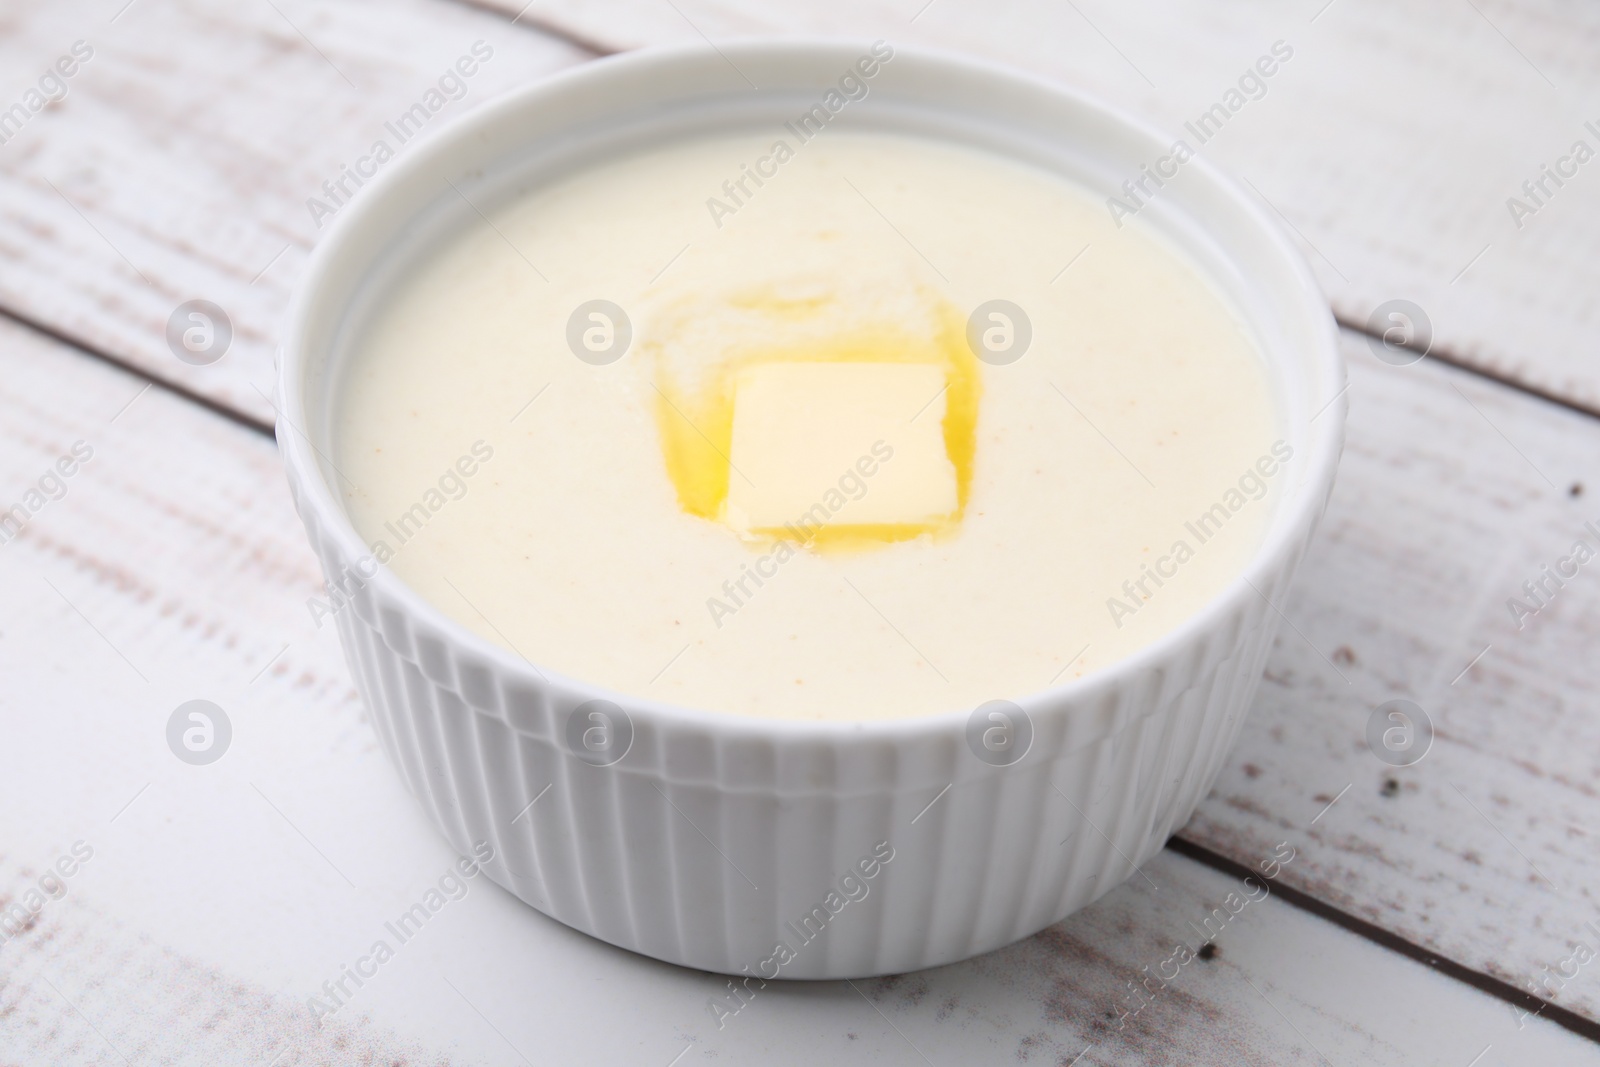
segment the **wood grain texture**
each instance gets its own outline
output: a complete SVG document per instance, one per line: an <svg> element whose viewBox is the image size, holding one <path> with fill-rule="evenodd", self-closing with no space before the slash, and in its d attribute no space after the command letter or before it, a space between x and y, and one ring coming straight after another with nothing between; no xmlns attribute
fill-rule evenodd
<svg viewBox="0 0 1600 1067"><path fill-rule="evenodd" d="M471 6L517 12L522 0L319 5L136 5L116 20L83 2L9 11L2 101L9 106L78 38L97 48L61 102L36 115L0 152L0 306L264 419L271 412L256 391L287 292L317 232L304 202L381 134L382 123L410 105L471 40L483 38L501 50L447 115L518 82L569 66L590 53L524 29L535 21L607 47L769 32L845 33L930 43L986 56L1092 90L1174 131L1215 102L1275 39L1295 47L1296 55L1204 150L1256 187L1293 227L1342 318L1363 324L1380 302L1403 296L1428 310L1441 354L1592 408L1600 408L1600 376L1586 346L1596 322L1596 244L1600 239L1600 165L1585 166L1518 227L1506 205L1521 187L1583 138L1599 151L1600 71L1587 61L1600 41L1600 13L1577 4L1427 6L1348 0L1291 12L1261 0L1220 10L1195 3L1102 7L949 3L805 4L536 0L517 27ZM174 305L198 295L230 309L239 331L234 354L216 367L192 369L169 357L161 332Z"/></svg>
<svg viewBox="0 0 1600 1067"><path fill-rule="evenodd" d="M875 0L797 4L760 0L534 0L526 15L614 48L759 34L839 34L942 46L1023 68L1089 91L1159 124L1249 182L1292 227L1342 320L1360 325L1388 299L1407 298L1426 309L1439 354L1600 411L1600 371L1591 342L1600 318L1600 160L1564 166L1577 172L1560 187L1548 181L1535 214L1515 218L1506 203L1513 195L1536 207L1520 187L1583 141L1600 152L1600 8L1558 0L1524 4L1495 0L1449 5L1371 0L1313 0L1288 6L1263 0L1219 6L1194 0L1145 0L1132 4ZM1294 50L1293 58L1203 147L1182 126L1212 107L1278 39ZM475 0L513 13L526 0Z"/></svg>
<svg viewBox="0 0 1600 1067"><path fill-rule="evenodd" d="M1597 812L1593 662L1600 579L1586 569L1519 632L1504 604L1600 516L1595 423L1436 367L1386 368L1355 344L1350 444L1327 526L1285 611L1290 619L1233 763L1184 836L1247 863L1284 838L1301 850L1283 881L1452 959L1600 1019L1600 962L1557 984L1548 976L1590 933ZM302 607L318 578L288 509L271 446L173 400L5 325L0 400L8 433L0 495L9 504L75 439L128 444L113 491L92 480L114 457L104 450L0 557L7 594L0 653L23 698L0 696L8 724L40 728L0 810L56 813L5 833L21 867L47 862L78 816L170 783L174 794L93 897L107 917L199 967L223 963L292 1006L336 968L340 927L307 916L348 887L315 853L371 859L374 882L418 887L448 856L407 850L426 832L371 743L330 631L312 633ZM1261 8L1062 9L1054 14L936 0L907 34L889 31L890 6L857 6L862 33L957 45L1088 87L1162 122L1176 122L1214 99L1273 38L1293 40L1297 58L1215 143L1217 158L1252 180L1301 232L1338 309L1356 320L1390 295L1422 302L1453 356L1593 407L1593 365L1582 346L1592 305L1596 211L1591 167L1503 243L1504 199L1581 128L1594 35L1586 8L1388 9L1382 24L1357 0L1288 15ZM480 35L500 50L466 97L579 60L583 53L451 4L282 5L282 11L139 3L96 37L109 12L61 4L5 13L3 105L80 36L97 48L62 104L36 116L0 153L0 305L263 421L274 320L315 231L303 202L463 50ZM1088 982L1035 1046L996 1023L1018 1053L1068 1046L1099 995L1152 959L1104 947L1106 922L1163 931L1184 905L1127 905L1072 936L1094 947L1052 967L1039 946L998 953L1000 971L1030 974L1028 1009L1044 1020L1047 982ZM240 709L239 774L221 803L206 770L182 767L165 750L158 730L175 704L200 695ZM233 353L209 369L178 364L160 336L173 303L196 295L222 302L241 331ZM1439 734L1422 764L1390 771L1362 740L1371 707L1399 695L1427 708ZM618 46L671 36L673 11L559 4L531 12ZM1288 1063L1281 1018L1208 993L1185 1054L1221 1027ZM376 1049L415 1048L415 1036L482 1027L479 1015L399 998L384 1009ZM706 33L845 28L827 8L806 7L776 22L757 8L679 4ZM876 1000L914 1038L973 1029L912 987ZM1384 1033L1390 1016L1348 1008L1304 992L1296 1026L1332 1017L1330 1034ZM33 1013L90 1048L0 946L0 971ZM800 990L791 1017L811 1022L749 1039L803 1048L825 1017ZM620 957L595 983L623 984L638 1004L671 998L666 986L627 986L639 961ZM1002 973L967 1000L1012 1024ZM483 919L474 953L494 954L517 905ZM1381 953L1347 958L1409 990L1411 973ZM1167 856L1195 906L1220 886ZM1494 29L1497 25L1558 85L1556 110L1537 103L1548 87ZM1461 1058L1385 1036L1370 1040L1417 1060ZM260 847L294 878L241 876ZM415 982L433 997L455 996L429 973ZM1296 979L1253 962L1256 984ZM696 985L682 1014L698 1022L705 993ZM517 942L534 955L575 934ZM1474 998L1467 1017L1512 1011ZM1493 248L1451 286L1450 280L1485 243ZM1162 1062L1149 1044L1114 1053ZM1308 934L1301 955L1333 951ZM194 884L216 898L195 911ZM269 794L307 835L266 806ZM215 806L197 831L184 820Z"/></svg>
<svg viewBox="0 0 1600 1067"><path fill-rule="evenodd" d="M1346 345L1352 378L1348 442L1327 519L1298 579L1258 700L1229 766L1182 836L1228 855L1248 856L1264 842L1298 832L1305 861L1285 878L1315 896L1441 955L1600 1019L1600 968L1568 962L1579 944L1600 953L1595 878L1600 847L1600 716L1596 715L1594 636L1600 629L1600 564L1578 567L1535 616L1508 610L1509 600L1534 605L1523 589L1583 542L1600 551L1600 422L1430 364L1389 367L1353 340ZM1414 766L1390 767L1367 746L1366 725L1375 707L1396 697L1414 700L1436 730L1432 750Z"/></svg>
<svg viewBox="0 0 1600 1067"><path fill-rule="evenodd" d="M477 40L494 52L428 122L436 126L503 90L582 61L589 53L478 10L438 0L320 4L284 0L274 4L136 3L111 22L119 5L79 2L8 7L0 16L0 109L11 106L80 39L94 52L66 83L66 97L30 117L0 148L0 308L265 423L271 422L272 363L278 321L319 229L307 203L382 138L404 151L383 125L414 105ZM168 318L180 302L204 298L224 308L234 324L233 346L219 363L196 367L177 360L164 339Z"/></svg>
<svg viewBox="0 0 1600 1067"><path fill-rule="evenodd" d="M772 984L719 1030L706 1005L726 981L631 955L560 927L478 878L402 945L383 926L435 887L455 862L378 748L348 681L330 626L318 633L303 605L318 581L267 439L16 326L0 323L0 416L18 442L0 452L0 495L18 499L78 440L94 454L0 551L0 668L8 682L0 691L0 911L16 904L77 841L92 853L0 950L0 1061L90 1063L381 1063L656 1062L871 1063L1016 1061L1095 1064L1465 1063L1489 1049L1477 1063L1600 1063L1600 1049L1538 1018L1519 1024L1503 1004L1266 895L1221 923L1213 914L1233 894L1267 892L1167 851L1095 906L1033 938L964 964L879 981ZM233 739L221 761L197 768L175 759L164 734L174 707L195 697L215 701L232 721ZM396 954L318 1026L305 1002L382 938ZM1183 944L1196 948L1208 918L1217 933L1209 957L1166 969L1171 982L1144 1000L1129 989Z"/></svg>

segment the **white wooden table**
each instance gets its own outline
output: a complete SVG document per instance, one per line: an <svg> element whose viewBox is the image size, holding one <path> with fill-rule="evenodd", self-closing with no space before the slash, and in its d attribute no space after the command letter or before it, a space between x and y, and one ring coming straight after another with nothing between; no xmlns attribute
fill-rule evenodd
<svg viewBox="0 0 1600 1067"><path fill-rule="evenodd" d="M1519 628L1505 606L1600 520L1600 366L1594 340L1600 268L1600 161L1560 163L1579 139L1600 150L1600 9L1567 0L1312 0L1239 3L967 0L630 0L391 0L104 0L0 9L0 111L21 102L0 143L0 508L25 504L23 531L0 541L0 912L0 1064L745 1063L1600 1064L1599 562L1585 567ZM968 963L886 980L771 986L721 1030L705 1006L724 980L631 956L561 927L479 878L320 1022L307 1006L454 862L377 748L330 628L316 629L304 603L320 587L269 438L272 347L288 294L318 233L306 203L477 40L495 52L448 113L461 113L506 88L628 47L754 32L847 34L960 48L1086 88L1173 129L1214 102L1276 40L1294 57L1205 150L1251 183L1299 237L1341 320L1352 371L1349 443L1329 516L1294 591L1255 709L1213 795L1142 876L1040 936ZM1280 841L1295 851L1274 885L1153 999L1134 991ZM174 307L197 297L225 307L236 331L226 359L200 368L174 359L163 334ZM1375 359L1363 331L1375 306L1396 297L1422 305L1435 335L1429 358L1403 368ZM1436 738L1421 763L1388 767L1364 740L1372 708L1402 696L1426 709ZM167 747L168 717L192 698L223 707L234 732L224 759L192 767ZM82 40L64 96L33 113L27 92ZM78 444L93 455L61 480L47 475ZM1543 163L1576 172L1529 198Z"/></svg>

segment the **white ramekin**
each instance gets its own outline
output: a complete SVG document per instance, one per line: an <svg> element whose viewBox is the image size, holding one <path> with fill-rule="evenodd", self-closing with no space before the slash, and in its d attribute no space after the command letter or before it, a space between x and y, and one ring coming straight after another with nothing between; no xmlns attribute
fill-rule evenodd
<svg viewBox="0 0 1600 1067"><path fill-rule="evenodd" d="M670 706L601 689L533 666L457 624L383 568L363 583L337 619L343 647L378 734L402 776L455 849L492 844L491 877L542 912L595 937L663 960L713 971L799 978L853 977L925 968L991 950L1056 922L1129 877L1189 816L1217 773L1248 709L1277 626L1277 609L1329 496L1342 441L1344 373L1327 304L1300 255L1261 207L1201 157L1190 160L1140 213L1208 269L1254 329L1272 365L1293 460L1269 533L1245 572L1189 620L1122 661L1050 690L1013 696L1032 721L1032 744L1020 762L996 767L968 748L968 712L876 722L767 721ZM294 301L280 355L278 435L294 499L327 576L348 576L367 551L340 505L325 458L342 332L370 279L406 250L403 238L462 208L449 182L481 204L514 180L612 148L734 123L778 125L820 100L870 43L783 40L640 52L598 61L499 97L406 150L341 211L317 249ZM955 138L1030 159L1109 194L1170 151L1173 139L1069 89L969 59L898 46L849 115L850 124ZM565 740L573 710L595 698L614 702L632 723L632 747L609 766L579 759Z"/></svg>

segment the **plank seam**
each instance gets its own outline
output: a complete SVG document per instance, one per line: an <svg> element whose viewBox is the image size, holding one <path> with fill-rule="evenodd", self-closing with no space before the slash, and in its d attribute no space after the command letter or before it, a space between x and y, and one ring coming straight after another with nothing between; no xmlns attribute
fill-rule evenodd
<svg viewBox="0 0 1600 1067"><path fill-rule="evenodd" d="M0 317L10 320L25 328L137 379L141 379L170 393L196 404L212 413L253 432L275 438L274 424L260 421L215 399L206 396L182 384L156 375L109 352L96 348L53 327L0 303Z"/></svg>
<svg viewBox="0 0 1600 1067"><path fill-rule="evenodd" d="M1600 1022L1594 1021L1487 974L1439 955L1402 937L1344 911L1303 891L1275 881L1271 893L1286 903L1332 923L1377 945L1416 961L1445 976L1468 985L1536 1017L1540 1017L1590 1041L1600 1044ZM1260 876L1256 870L1203 846L1175 835L1168 840L1165 848L1237 879Z"/></svg>
<svg viewBox="0 0 1600 1067"><path fill-rule="evenodd" d="M1428 358L1488 382L1503 386L1524 395L1590 418L1600 419L1600 406L1591 406L1546 390L1526 382L1500 376L1449 352L1448 348L1434 345L1417 359ZM1344 317L1335 312L1335 320L1343 330L1366 339L1383 341L1382 335L1361 322ZM1399 347L1416 352L1413 346L1396 346L1391 343L1387 347Z"/></svg>
<svg viewBox="0 0 1600 1067"><path fill-rule="evenodd" d="M0 304L0 315L52 340L81 352L124 372L152 383L175 395L191 401L218 415L255 432L276 436L273 423L260 421L174 381L154 375L136 365L10 307ZM1506 379L1434 349L1426 355L1447 366L1485 381L1588 418L1600 420L1600 407L1591 407L1514 380ZM1335 315L1341 329L1364 338L1381 339L1379 335L1362 325ZM475 7L472 0L451 0Z"/></svg>
<svg viewBox="0 0 1600 1067"><path fill-rule="evenodd" d="M509 16L505 9L488 0L451 0L453 2L472 9L504 19L511 25L521 24L531 31L541 33L593 54L597 58L616 54L625 50L606 45L539 15L528 16L527 11L535 0L530 0L518 15Z"/></svg>

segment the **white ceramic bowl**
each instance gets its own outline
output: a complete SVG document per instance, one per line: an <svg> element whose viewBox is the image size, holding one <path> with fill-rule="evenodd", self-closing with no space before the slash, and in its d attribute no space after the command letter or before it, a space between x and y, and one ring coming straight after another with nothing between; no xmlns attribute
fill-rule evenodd
<svg viewBox="0 0 1600 1067"><path fill-rule="evenodd" d="M344 649L381 741L408 785L456 849L491 843L490 876L546 915L608 942L668 961L714 971L812 979L863 976L941 965L996 948L1056 922L1123 881L1185 822L1212 782L1246 715L1277 626L1280 602L1328 498L1342 441L1344 376L1328 306L1300 255L1261 207L1199 157L1139 215L1187 251L1242 310L1269 359L1294 455L1268 535L1244 573L1192 618L1128 658L1054 689L1010 695L1031 720L1032 743L1021 761L998 767L977 758L967 742L967 711L890 722L769 721L664 705L542 671L459 625L382 568L364 583L337 620ZM325 461L343 330L383 262L405 254L401 236L434 225L467 225L449 179L481 205L512 177L558 170L612 149L731 125L778 125L815 103L869 47L861 42L760 41L638 53L602 60L504 95L409 147L341 213L318 247L294 302L280 359L280 441L294 498L327 576L347 576L367 551L342 508ZM954 139L1033 161L1108 194L1170 150L1171 139L1075 91L972 60L899 46L848 116L852 124ZM574 710L597 698L615 703L631 726L631 745L617 762L579 759L567 742Z"/></svg>

